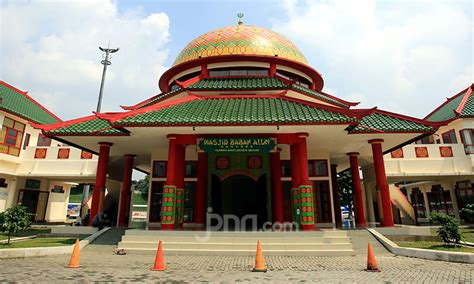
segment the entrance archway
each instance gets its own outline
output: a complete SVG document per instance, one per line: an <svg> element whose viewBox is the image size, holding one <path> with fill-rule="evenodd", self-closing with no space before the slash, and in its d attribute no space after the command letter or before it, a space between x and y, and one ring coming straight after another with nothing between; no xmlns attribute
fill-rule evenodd
<svg viewBox="0 0 474 284"><path fill-rule="evenodd" d="M268 220L267 211L267 193L266 174L262 174L257 180L245 175L235 175L228 177L222 181L216 176L212 174L212 204L213 212L221 216L226 215L231 215L235 216L240 220L247 215L254 215L257 219L257 228L261 228L263 224ZM227 227L232 230L240 230L240 227L236 226L232 220ZM245 223L245 230L251 230L252 228L250 221Z"/></svg>

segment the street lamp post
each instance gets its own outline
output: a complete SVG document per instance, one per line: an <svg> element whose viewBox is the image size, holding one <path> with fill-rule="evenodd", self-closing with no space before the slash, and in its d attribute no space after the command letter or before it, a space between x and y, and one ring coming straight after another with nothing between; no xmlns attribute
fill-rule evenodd
<svg viewBox="0 0 474 284"><path fill-rule="evenodd" d="M105 79L106 72L108 64L109 65L111 65L111 63L109 60L109 54L119 51L119 48L113 49L109 48L105 48L99 47L99 49L103 52L105 52L105 59L101 61L101 64L104 65L103 70L101 83L100 88L98 101L96 113L100 113L102 100L104 83Z"/></svg>

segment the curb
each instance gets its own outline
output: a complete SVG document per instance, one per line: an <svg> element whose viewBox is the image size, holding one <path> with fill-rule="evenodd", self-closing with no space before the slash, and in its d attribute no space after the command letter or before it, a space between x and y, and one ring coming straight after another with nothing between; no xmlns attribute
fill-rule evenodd
<svg viewBox="0 0 474 284"><path fill-rule="evenodd" d="M393 254L403 256L424 259L442 261L452 262L469 263L474 264L474 253L455 252L451 252L432 250L427 249L411 248L400 247L395 243L384 236L380 233L373 229L368 228L367 230L379 241Z"/></svg>
<svg viewBox="0 0 474 284"><path fill-rule="evenodd" d="M0 259L18 258L35 257L54 255L58 255L69 254L73 252L74 244L68 246L52 247L28 248L0 249ZM109 227L95 233L84 239L79 242L80 248L81 250L87 246L97 238L104 233L111 229Z"/></svg>

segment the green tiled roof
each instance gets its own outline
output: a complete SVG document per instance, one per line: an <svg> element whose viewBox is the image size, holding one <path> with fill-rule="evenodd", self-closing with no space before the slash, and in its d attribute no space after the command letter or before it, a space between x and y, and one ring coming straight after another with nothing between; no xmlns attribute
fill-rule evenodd
<svg viewBox="0 0 474 284"><path fill-rule="evenodd" d="M202 79L186 88L193 91L214 90L248 90L271 89L286 89L287 86L281 81L279 79L271 77L261 77L257 78L214 78Z"/></svg>
<svg viewBox="0 0 474 284"><path fill-rule="evenodd" d="M349 106L343 103L323 95L323 94L317 92L307 88L294 84L292 85L291 85L290 89L302 92L315 98L329 103L343 107L348 108Z"/></svg>
<svg viewBox="0 0 474 284"><path fill-rule="evenodd" d="M44 124L50 124L58 122L59 120L37 104L28 97L19 91L0 83L0 109L14 114L34 122Z"/></svg>
<svg viewBox="0 0 474 284"><path fill-rule="evenodd" d="M456 115L455 111L458 107L462 100L465 94L464 92L463 94L458 96L453 99L452 99L446 103L439 109L426 118L429 121L436 122L448 120L454 118Z"/></svg>
<svg viewBox="0 0 474 284"><path fill-rule="evenodd" d="M190 101L169 107L132 116L117 121L113 124L118 126L127 125L196 125L200 124L213 125L246 124L259 124L326 123L349 123L357 121L354 118L338 113L316 108L306 105L278 98L228 98L224 99L216 98L211 99L203 99Z"/></svg>
<svg viewBox="0 0 474 284"><path fill-rule="evenodd" d="M352 133L362 133L393 132L429 132L434 131L433 127L395 117L379 113L373 113L364 117L363 117L359 124L349 132Z"/></svg>
<svg viewBox="0 0 474 284"><path fill-rule="evenodd" d="M462 110L460 114L461 117L470 117L474 116L474 95L472 91Z"/></svg>
<svg viewBox="0 0 474 284"><path fill-rule="evenodd" d="M176 89L166 93L164 93L160 95L155 98L144 104L139 106L138 108L143 108L161 101L174 95L184 90L184 89L180 87Z"/></svg>
<svg viewBox="0 0 474 284"><path fill-rule="evenodd" d="M105 120L98 118L94 118L89 120L69 125L49 131L46 131L46 134L51 135L111 135L126 135L125 133L117 129L113 128L109 122Z"/></svg>

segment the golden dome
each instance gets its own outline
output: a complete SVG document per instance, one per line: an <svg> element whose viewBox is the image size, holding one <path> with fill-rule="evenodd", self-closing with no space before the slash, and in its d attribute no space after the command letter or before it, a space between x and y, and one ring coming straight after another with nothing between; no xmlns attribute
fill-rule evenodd
<svg viewBox="0 0 474 284"><path fill-rule="evenodd" d="M173 64L173 66L189 61L200 58L230 55L242 55L273 56L298 62L307 65L306 59L298 48L290 41L279 34L264 28L240 24L235 26L225 27L214 30L204 34L191 41L179 54Z"/></svg>

